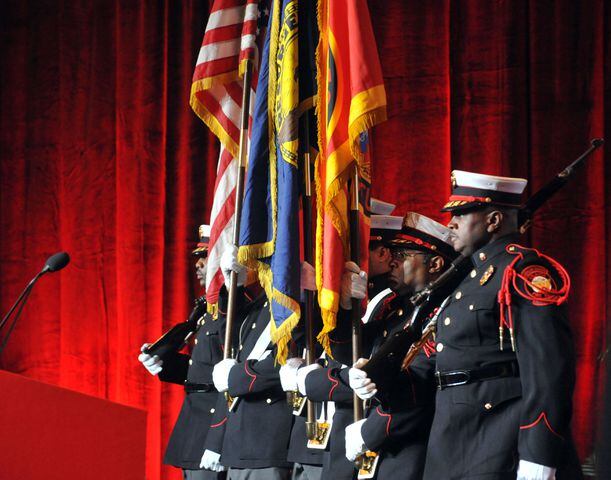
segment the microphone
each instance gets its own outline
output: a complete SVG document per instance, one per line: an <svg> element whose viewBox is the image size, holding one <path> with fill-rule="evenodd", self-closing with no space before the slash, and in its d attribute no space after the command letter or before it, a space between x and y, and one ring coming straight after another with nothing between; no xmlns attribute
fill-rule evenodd
<svg viewBox="0 0 611 480"><path fill-rule="evenodd" d="M0 354L4 349L10 336L16 325L16 323L35 284L39 278L48 272L54 272L62 269L69 263L70 259L69 255L65 252L58 252L47 259L43 268L28 284L6 315L4 316L0 322L0 330L5 326L14 311L18 308L17 312L0 346Z"/></svg>
<svg viewBox="0 0 611 480"><path fill-rule="evenodd" d="M70 262L70 258L67 252L58 252L47 259L44 267L41 272L41 274L58 271L62 269Z"/></svg>

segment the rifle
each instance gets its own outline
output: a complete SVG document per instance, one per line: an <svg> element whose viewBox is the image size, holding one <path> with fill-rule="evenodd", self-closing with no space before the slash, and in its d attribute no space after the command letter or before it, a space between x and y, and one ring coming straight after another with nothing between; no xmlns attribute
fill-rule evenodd
<svg viewBox="0 0 611 480"><path fill-rule="evenodd" d="M197 332L199 328L198 322L206 312L207 303L204 296L195 299L195 305L187 320L174 326L143 351L150 356L156 355L162 358L170 353L176 352L182 348L187 342L191 336Z"/></svg>
<svg viewBox="0 0 611 480"><path fill-rule="evenodd" d="M458 286L473 267L470 257L459 256L450 266L447 270L434 281L430 283L421 291L411 297L410 301L415 307L411 317L403 329L390 336L376 352L362 369L367 372L368 376L376 385L378 391L384 391L394 382L394 378L401 368L404 358L408 353L413 344L420 343L422 338L423 326L436 307Z"/></svg>
<svg viewBox="0 0 611 480"><path fill-rule="evenodd" d="M531 226L533 214L550 198L568 182L568 181L585 162L585 161L593 152L604 144L604 139L600 138L591 139L591 146L575 160L548 182L532 196L527 201L524 205L520 207L518 215L518 221L520 233L523 233Z"/></svg>

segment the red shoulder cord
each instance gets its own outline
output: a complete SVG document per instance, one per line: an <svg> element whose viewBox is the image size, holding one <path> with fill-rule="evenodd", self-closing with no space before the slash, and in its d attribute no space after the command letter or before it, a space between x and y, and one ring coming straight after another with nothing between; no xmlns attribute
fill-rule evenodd
<svg viewBox="0 0 611 480"><path fill-rule="evenodd" d="M514 244L510 244L506 248L507 252L516 256L505 270L503 276L498 294L498 301L500 305L499 338L501 351L503 348L503 329L508 328L510 335L512 350L515 351L514 325L511 307L512 302L511 287L522 297L536 305L542 306L553 305L560 305L567 300L571 284L570 278L565 268L552 258L541 253L535 249L531 249ZM527 278L515 270L516 264L524 258L523 250L533 251L538 257L547 261L560 277L561 288L557 290L535 285ZM523 280L525 287L521 288L518 284L517 279Z"/></svg>

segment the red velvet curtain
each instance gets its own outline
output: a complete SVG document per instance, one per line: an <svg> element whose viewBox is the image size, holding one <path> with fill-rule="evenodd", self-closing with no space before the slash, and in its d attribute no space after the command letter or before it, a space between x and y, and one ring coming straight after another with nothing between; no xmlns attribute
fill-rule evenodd
<svg viewBox="0 0 611 480"><path fill-rule="evenodd" d="M177 472L160 466L160 458L183 395L179 388L158 383L136 361L139 346L186 316L197 289L188 252L193 245L197 225L208 219L217 157L217 144L188 107L190 80L209 8L208 1L10 1L2 3L0 67L0 312L4 313L49 254L64 248L73 258L66 270L40 280L0 362L1 368L148 410L147 480L180 478ZM440 1L369 1L389 99L389 120L374 131L373 190L379 198L397 203L400 211L413 210L447 221L438 211L449 191L449 172L455 167L487 173L528 177L532 193L580 153L593 136L611 137L611 60L611 7L601 0ZM600 396L609 289L610 182L603 161L611 156L609 148L591 158L586 168L538 214L528 240L566 265L573 279L570 309L579 354L574 429L582 459L591 453L598 423L597 401Z"/></svg>
<svg viewBox="0 0 611 480"><path fill-rule="evenodd" d="M161 468L161 456L184 394L179 387L165 385L146 373L136 360L141 343L156 339L163 330L187 317L194 296L201 294L194 280L193 263L189 253L197 238L197 226L206 219L211 205L210 186L214 181L218 151L212 136L188 106L191 79L209 8L207 1L15 1L3 3L1 61L0 190L0 305L3 314L51 252L67 250L73 259L67 269L40 280L1 360L2 368L73 389L148 410L147 479L180 478L171 468Z"/></svg>

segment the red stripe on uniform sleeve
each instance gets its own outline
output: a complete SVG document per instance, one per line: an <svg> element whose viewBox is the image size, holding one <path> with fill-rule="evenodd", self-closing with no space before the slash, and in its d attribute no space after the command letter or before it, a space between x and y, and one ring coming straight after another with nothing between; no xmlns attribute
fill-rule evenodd
<svg viewBox="0 0 611 480"><path fill-rule="evenodd" d="M522 426L520 426L520 430L524 430L529 429L539 424L542 419L550 432L562 439L564 439L564 437L558 434L551 426L547 418L546 412L542 412L536 420L530 424Z"/></svg>
<svg viewBox="0 0 611 480"><path fill-rule="evenodd" d="M329 380L333 383L333 385L329 392L329 398L330 402L332 400L332 396L334 391L337 387L339 383L340 382L331 376L331 372L330 368L327 372L327 376Z"/></svg>
<svg viewBox="0 0 611 480"><path fill-rule="evenodd" d="M381 411L379 406L378 408L377 406L376 411L379 415L383 417L387 417L386 434L386 436L389 436L390 430L390 426L392 418L392 416L391 414L387 414Z"/></svg>
<svg viewBox="0 0 611 480"><path fill-rule="evenodd" d="M226 423L228 418L227 417L223 417L225 418L221 421L215 424L210 425L210 428L216 428L221 426L225 423Z"/></svg>
<svg viewBox="0 0 611 480"><path fill-rule="evenodd" d="M251 392L255 381L256 381L257 377L257 375L249 371L247 362L245 362L244 365L245 370L246 374L250 376L252 379L249 385L249 390L247 391Z"/></svg>

